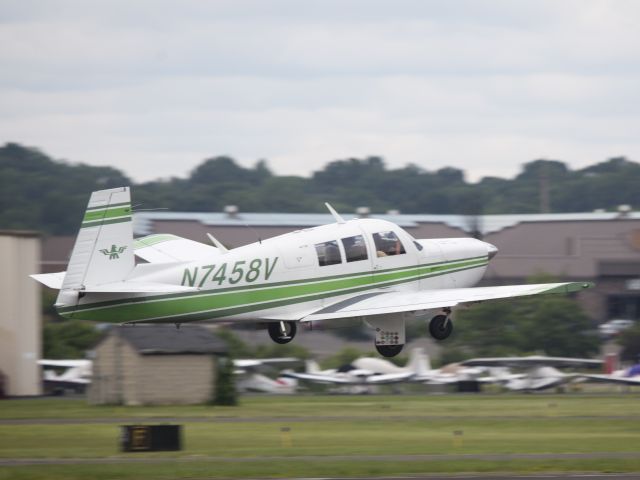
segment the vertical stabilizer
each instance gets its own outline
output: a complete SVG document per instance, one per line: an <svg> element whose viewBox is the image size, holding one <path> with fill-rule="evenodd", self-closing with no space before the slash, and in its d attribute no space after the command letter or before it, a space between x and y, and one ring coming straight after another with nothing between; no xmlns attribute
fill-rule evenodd
<svg viewBox="0 0 640 480"><path fill-rule="evenodd" d="M426 353L423 348L415 348L411 350L409 362L407 368L418 376L427 375L431 370L430 358Z"/></svg>
<svg viewBox="0 0 640 480"><path fill-rule="evenodd" d="M75 243L57 302L57 306L71 306L77 303L78 293L86 286L122 281L134 267L133 230L132 225L130 191L128 187L121 187L92 193Z"/></svg>
<svg viewBox="0 0 640 480"><path fill-rule="evenodd" d="M314 360L307 360L305 363L306 369L306 373L316 374L320 372L320 369L318 363Z"/></svg>

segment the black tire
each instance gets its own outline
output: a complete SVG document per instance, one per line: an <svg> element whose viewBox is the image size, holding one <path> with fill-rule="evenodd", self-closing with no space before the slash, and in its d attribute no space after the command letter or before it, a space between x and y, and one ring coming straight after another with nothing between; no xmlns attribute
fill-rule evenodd
<svg viewBox="0 0 640 480"><path fill-rule="evenodd" d="M268 332L271 339L276 343L281 344L285 344L290 342L295 337L297 330L297 326L295 322L288 321L284 322L286 331L287 332L283 335L280 328L280 322L273 322L268 324Z"/></svg>
<svg viewBox="0 0 640 480"><path fill-rule="evenodd" d="M453 323L449 320L448 322L446 315L441 314L436 316L432 318L429 324L429 331L432 337L438 340L443 340L450 336L452 332L453 328Z"/></svg>
<svg viewBox="0 0 640 480"><path fill-rule="evenodd" d="M376 349L382 356L387 357L393 357L397 355L403 350L404 344L398 345L375 345Z"/></svg>

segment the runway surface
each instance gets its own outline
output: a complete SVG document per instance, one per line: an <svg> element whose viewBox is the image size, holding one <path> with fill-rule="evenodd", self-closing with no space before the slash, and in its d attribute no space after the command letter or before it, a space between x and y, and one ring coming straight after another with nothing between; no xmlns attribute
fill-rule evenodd
<svg viewBox="0 0 640 480"><path fill-rule="evenodd" d="M547 460L608 458L613 459L640 459L640 452L591 452L589 453L530 454L444 454L410 455L332 455L271 456L233 457L207 456L203 455L158 457L130 457L124 456L97 458L8 458L0 459L0 466L41 465L88 464L137 463L163 463L214 462L239 463L271 461L276 462L311 461L360 461L369 462L376 461L383 462L396 461L400 462L421 461L452 461L475 460L497 461L520 460Z"/></svg>

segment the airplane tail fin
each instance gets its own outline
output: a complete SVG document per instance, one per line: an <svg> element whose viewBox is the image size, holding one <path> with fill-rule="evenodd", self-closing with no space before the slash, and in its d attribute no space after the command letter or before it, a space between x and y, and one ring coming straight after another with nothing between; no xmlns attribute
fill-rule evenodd
<svg viewBox="0 0 640 480"><path fill-rule="evenodd" d="M428 373L431 369L430 359L428 355L423 348L415 348L411 350L410 357L407 367L409 370L417 375L423 375Z"/></svg>
<svg viewBox="0 0 640 480"><path fill-rule="evenodd" d="M316 373L320 372L320 368L318 364L315 360L307 360L305 363L306 369L306 373Z"/></svg>
<svg viewBox="0 0 640 480"><path fill-rule="evenodd" d="M82 290L87 286L123 281L135 266L134 255L131 203L129 186L111 189L93 192L91 196L73 249L56 304L59 307L76 305Z"/></svg>

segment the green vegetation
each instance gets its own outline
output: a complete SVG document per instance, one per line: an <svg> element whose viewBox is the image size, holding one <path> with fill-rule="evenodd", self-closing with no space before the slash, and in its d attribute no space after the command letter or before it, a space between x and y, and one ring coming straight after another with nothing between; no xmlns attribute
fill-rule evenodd
<svg viewBox="0 0 640 480"><path fill-rule="evenodd" d="M50 321L45 324L43 330L43 358L52 359L64 359L85 358L87 350L95 346L102 334L96 328L95 324L90 323L77 320L68 320L70 321L52 322Z"/></svg>
<svg viewBox="0 0 640 480"><path fill-rule="evenodd" d="M623 361L640 362L640 322L637 322L632 328L622 331L618 338L617 342L622 346L621 357Z"/></svg>
<svg viewBox="0 0 640 480"><path fill-rule="evenodd" d="M219 357L216 362L217 372L214 384L215 386L211 401L212 405L225 406L236 406L238 403L238 396L235 385L234 378L234 365L231 357Z"/></svg>
<svg viewBox="0 0 640 480"><path fill-rule="evenodd" d="M94 167L55 161L40 151L10 143L0 148L0 228L35 229L55 234L73 234L77 228L89 194L93 190L124 185L134 185L133 203L144 208L167 208L174 211L221 211L225 205L235 204L243 211L274 212L325 212L323 202L329 201L339 210L349 212L362 205L368 205L374 213L396 208L405 213L450 213L468 215L471 230L478 228L474 216L484 213L534 213L547 208L546 196L540 194L542 182L548 186L550 212L590 211L596 208L614 209L621 204L640 207L640 165L621 156L580 170L571 170L560 161L536 160L524 165L522 172L513 179L487 177L474 184L466 182L463 171L449 167L432 172L413 165L397 169L386 169L383 159L376 157L332 161L309 177L275 176L263 160L251 168L240 167L229 157L216 157L205 160L187 177L153 181L135 185L121 171L110 167Z"/></svg>
<svg viewBox="0 0 640 480"><path fill-rule="evenodd" d="M598 352L600 340L593 328L592 321L577 303L573 299L559 295L550 295L542 297L526 297L500 302L489 302L456 312L455 328L440 363L448 363L472 356L503 356L542 353L553 356L578 357L590 357ZM547 278L541 281L555 281Z"/></svg>
<svg viewBox="0 0 640 480"><path fill-rule="evenodd" d="M0 419L30 419L26 424L0 423L0 458L92 459L90 464L1 467L0 478L187 478L208 478L381 475L444 472L634 471L640 469L640 457L635 456L640 448L634 411L639 396L625 395L446 396L300 397L246 397L238 408L202 406L134 407L115 406L103 407L88 406L82 401L62 399L14 400L2 402ZM180 452L124 454L118 451L119 424L145 421L166 423L169 418L185 425L185 450ZM513 458L510 454L570 454L592 454L593 458ZM460 455L453 459L429 458L425 455ZM146 459L151 463L126 463L128 459ZM505 455L502 459L482 458L486 454ZM391 455L403 455L402 461L394 460ZM47 418L59 423L44 422Z"/></svg>

